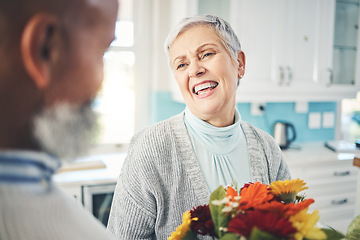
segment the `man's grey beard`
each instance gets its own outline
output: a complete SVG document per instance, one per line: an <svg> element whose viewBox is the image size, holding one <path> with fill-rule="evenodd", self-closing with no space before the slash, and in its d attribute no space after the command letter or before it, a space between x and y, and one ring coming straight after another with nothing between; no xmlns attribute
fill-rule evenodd
<svg viewBox="0 0 360 240"><path fill-rule="evenodd" d="M46 152L54 155L63 160L70 161L74 160L74 158L81 156L87 152L95 141L95 137L97 136L99 131L98 122L98 116L93 110L90 105L79 107L75 107L68 104L61 104L49 109L43 111L34 118L34 129L33 131L34 137L41 149Z"/></svg>

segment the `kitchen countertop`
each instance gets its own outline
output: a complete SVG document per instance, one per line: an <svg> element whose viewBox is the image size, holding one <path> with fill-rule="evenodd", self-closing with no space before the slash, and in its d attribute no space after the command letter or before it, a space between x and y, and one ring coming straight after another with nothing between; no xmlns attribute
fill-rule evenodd
<svg viewBox="0 0 360 240"><path fill-rule="evenodd" d="M321 164L325 162L329 162L329 159L340 160L338 161L345 160L353 160L356 152L350 153L352 152L336 152L325 147L325 142L309 142L294 144L294 147L290 146L291 147L282 151L286 161L289 161L292 165L308 163L315 164Z"/></svg>
<svg viewBox="0 0 360 240"><path fill-rule="evenodd" d="M54 181L62 186L85 185L99 184L108 183L116 183L117 180L120 174L121 168L127 154L123 152L121 153L116 153L100 155L95 155L75 160L73 164L67 164L60 169L54 176Z"/></svg>

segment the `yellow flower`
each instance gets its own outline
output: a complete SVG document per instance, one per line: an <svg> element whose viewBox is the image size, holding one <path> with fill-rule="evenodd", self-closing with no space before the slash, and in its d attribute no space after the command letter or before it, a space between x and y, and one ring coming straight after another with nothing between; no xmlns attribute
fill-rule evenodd
<svg viewBox="0 0 360 240"><path fill-rule="evenodd" d="M191 215L190 211L187 211L183 213L182 220L183 220L181 226L180 224L177 228L171 235L168 239L169 240L180 240L186 235L189 230L190 232L190 226L192 219L191 220Z"/></svg>
<svg viewBox="0 0 360 240"><path fill-rule="evenodd" d="M289 203L294 202L296 197L298 193L309 188L304 186L307 184L302 180L298 179L293 179L295 180L289 180L272 182L270 186L271 192L274 195L280 196L280 197L285 203Z"/></svg>
<svg viewBox="0 0 360 240"><path fill-rule="evenodd" d="M306 209L293 216L290 217L290 221L294 224L293 225L298 231L294 236L296 240L301 240L304 238L317 240L321 240L326 239L326 234L319 228L315 226L320 217L319 214L318 210L316 210L312 213L311 214L307 213L307 209Z"/></svg>
<svg viewBox="0 0 360 240"><path fill-rule="evenodd" d="M292 179L294 180L289 180L272 182L270 186L271 190L271 192L275 195L279 195L283 193L289 193L293 192L297 194L302 191L306 189L308 189L308 187L305 187L306 183L302 180L298 179Z"/></svg>

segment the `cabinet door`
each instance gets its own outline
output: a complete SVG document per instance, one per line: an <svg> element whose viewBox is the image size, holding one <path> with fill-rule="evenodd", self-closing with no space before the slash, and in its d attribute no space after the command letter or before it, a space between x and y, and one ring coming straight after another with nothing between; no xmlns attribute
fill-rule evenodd
<svg viewBox="0 0 360 240"><path fill-rule="evenodd" d="M232 22L242 43L243 49L247 57L245 74L241 87L239 96L246 96L247 92L252 90L258 92L258 94L251 94L252 98L258 98L260 94L266 100L280 100L279 96L294 100L299 91L320 88L318 77L318 68L320 56L320 34L321 13L322 9L321 0L257 0L249 1L243 0L231 8L239 9L237 17Z"/></svg>
<svg viewBox="0 0 360 240"><path fill-rule="evenodd" d="M282 54L284 54L284 67L286 74L286 84L292 87L296 91L300 89L306 89L320 87L318 84L318 64L320 56L319 57L320 32L321 6L321 0L289 0L291 1L283 0L281 4L285 4L285 16L283 22L286 26L282 28L284 32L284 42L278 47Z"/></svg>
<svg viewBox="0 0 360 240"><path fill-rule="evenodd" d="M321 11L319 35L319 56L318 75L319 81L321 85L325 88L330 86L333 76L333 48L334 42L333 38L334 34L335 14L335 0L321 0Z"/></svg>
<svg viewBox="0 0 360 240"><path fill-rule="evenodd" d="M335 12L335 20L333 56L333 78L331 83L337 85L355 85L356 81L356 60L358 55L359 39L359 20L360 12L359 1L351 1L347 0L345 1L336 1Z"/></svg>
<svg viewBox="0 0 360 240"><path fill-rule="evenodd" d="M232 9L238 9L237 13L233 13L233 17L231 23L242 45L242 49L245 53L246 59L245 74L240 87L245 89L255 87L258 89L268 89L275 86L274 82L276 78L274 70L278 60L278 56L276 51L277 41L281 37L279 31L277 24L277 0L254 0L250 1L246 0L242 0L237 2L235 6L232 6Z"/></svg>
<svg viewBox="0 0 360 240"><path fill-rule="evenodd" d="M360 76L360 54L358 50L359 44L359 32L358 28L360 23L360 15L359 4L352 1L348 1L322 0L322 5L321 34L320 56L319 71L319 78L323 89L321 94L325 96L331 95L338 98L354 98L359 87Z"/></svg>

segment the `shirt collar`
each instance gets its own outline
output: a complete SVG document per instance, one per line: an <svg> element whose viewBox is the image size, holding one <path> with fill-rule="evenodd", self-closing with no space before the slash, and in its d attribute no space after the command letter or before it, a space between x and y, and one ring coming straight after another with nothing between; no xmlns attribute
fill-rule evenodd
<svg viewBox="0 0 360 240"><path fill-rule="evenodd" d="M49 182L51 179L53 174L60 168L61 164L60 160L46 153L42 152L29 151L13 150L9 150L7 151L0 151L0 182L23 183L28 183Z"/></svg>

